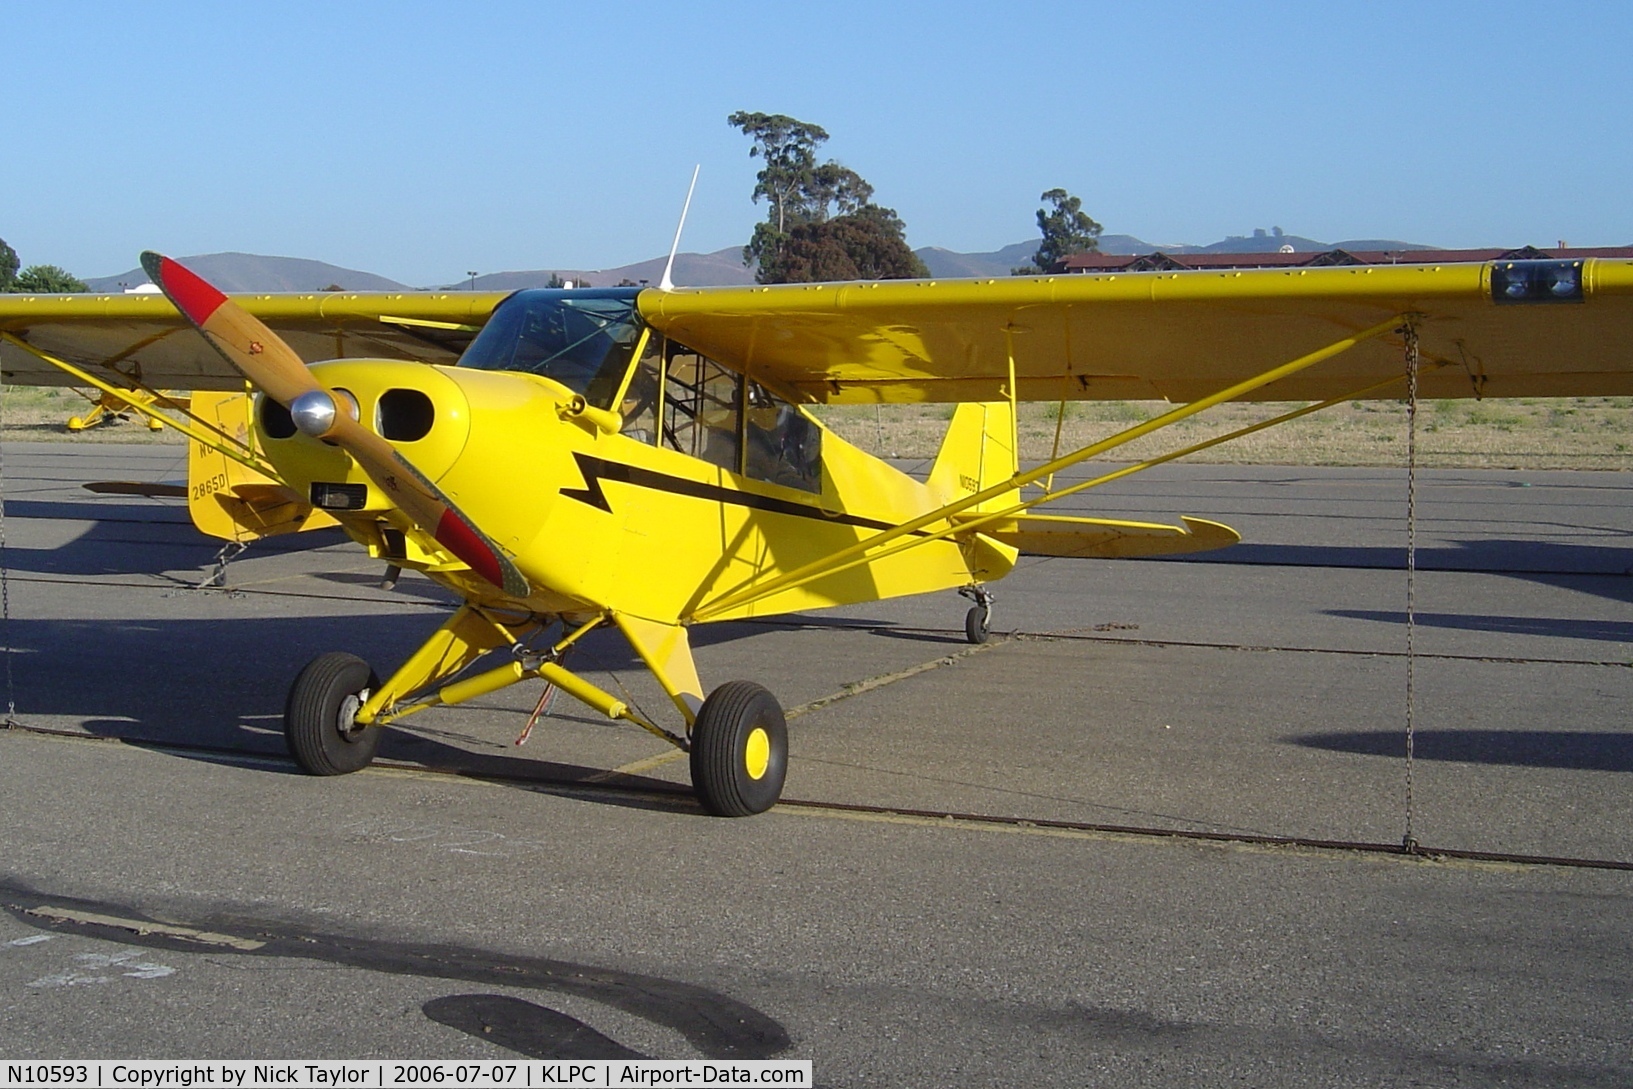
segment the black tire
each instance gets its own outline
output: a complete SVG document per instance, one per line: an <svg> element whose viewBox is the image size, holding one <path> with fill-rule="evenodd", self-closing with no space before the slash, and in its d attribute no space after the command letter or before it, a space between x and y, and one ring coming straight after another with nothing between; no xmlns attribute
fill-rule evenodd
<svg viewBox="0 0 1633 1089"><path fill-rule="evenodd" d="M990 608L980 605L975 605L970 608L966 614L965 621L965 632L967 641L972 644L983 644L987 642L989 637Z"/></svg>
<svg viewBox="0 0 1633 1089"><path fill-rule="evenodd" d="M289 691L283 726L289 752L303 771L313 775L330 776L358 771L372 762L381 741L381 728L353 726L352 721L364 692L378 688L379 680L365 661L347 652L328 652L312 660L297 677Z"/></svg>
<svg viewBox="0 0 1633 1089"><path fill-rule="evenodd" d="M717 816L738 817L760 813L772 807L780 797L787 770L787 731L783 711L773 695L763 687L748 681L734 681L721 685L705 701L692 728L690 761L694 790L705 810Z"/></svg>

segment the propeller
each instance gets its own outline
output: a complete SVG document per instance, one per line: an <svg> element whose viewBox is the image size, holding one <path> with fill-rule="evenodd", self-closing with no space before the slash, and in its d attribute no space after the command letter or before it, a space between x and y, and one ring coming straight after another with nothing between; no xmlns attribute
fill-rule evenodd
<svg viewBox="0 0 1633 1089"><path fill-rule="evenodd" d="M171 258L145 251L140 258L145 272L228 363L267 396L287 408L298 430L312 438L329 440L347 452L373 481L408 517L486 580L510 595L523 598L531 592L527 580L511 559L458 509L449 498L384 439L353 418L354 407L318 383L302 359L267 326L200 277Z"/></svg>

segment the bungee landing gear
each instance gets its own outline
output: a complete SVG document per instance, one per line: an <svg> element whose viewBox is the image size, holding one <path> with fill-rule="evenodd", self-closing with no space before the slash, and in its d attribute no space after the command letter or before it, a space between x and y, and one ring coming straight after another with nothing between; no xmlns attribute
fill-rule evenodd
<svg viewBox="0 0 1633 1089"><path fill-rule="evenodd" d="M731 681L716 688L699 706L687 737L662 728L638 711L546 658L533 665L516 660L452 683L440 683L456 671L444 667L449 660L464 664L481 653L469 646L452 655L445 640L430 643L432 654L419 655L383 685L363 659L345 652L328 652L312 660L294 680L285 706L284 731L290 753L303 771L318 776L344 775L368 767L380 746L384 726L430 706L451 706L500 689L529 676L539 676L612 718L627 719L688 752L694 794L707 813L738 818L767 811L779 801L787 773L788 751L786 719L780 704L766 688L748 681ZM429 675L417 658L434 659L441 674Z"/></svg>

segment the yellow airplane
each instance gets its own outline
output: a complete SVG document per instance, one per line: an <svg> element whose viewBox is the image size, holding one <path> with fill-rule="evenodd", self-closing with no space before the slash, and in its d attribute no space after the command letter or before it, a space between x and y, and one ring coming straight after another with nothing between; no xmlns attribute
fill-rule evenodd
<svg viewBox="0 0 1633 1089"><path fill-rule="evenodd" d="M774 805L786 775L787 734L779 702L761 686L739 679L705 691L689 649L690 626L955 588L973 598L965 634L986 639L992 582L1010 571L1018 555L1131 556L1218 548L1239 539L1227 526L1187 517L1180 526L1033 513L1040 504L1353 397L1633 395L1633 261L1594 259L681 289L528 290L512 294L440 293L225 296L173 260L145 253L142 263L166 295L0 297L0 368L8 382L90 385L113 392L191 388L190 441L189 510L201 530L233 541L335 524L393 569L417 569L458 593L464 604L383 683L361 659L338 651L315 658L293 682L285 712L285 736L299 766L320 776L355 771L372 761L383 726L531 679L568 694L611 718L631 721L689 753L695 793L710 813L747 816ZM930 476L922 483L844 442L807 411L808 404L958 402ZM1018 402L1164 398L1178 407L1116 435L1022 471L1016 454ZM1230 399L1301 402L1261 423L1072 485L1055 485L1059 472ZM676 722L666 726L566 667L569 651L589 632L609 626L622 634L674 703Z"/></svg>
<svg viewBox="0 0 1633 1089"><path fill-rule="evenodd" d="M189 406L186 398L153 394L140 390L125 390L119 395L104 393L94 398L82 390L75 390L88 399L92 407L85 414L72 416L65 423L69 432L81 432L106 422L127 418L133 407L140 406L137 410L147 415L147 427L153 431L162 431L164 426L157 418L159 408L172 408L185 412Z"/></svg>

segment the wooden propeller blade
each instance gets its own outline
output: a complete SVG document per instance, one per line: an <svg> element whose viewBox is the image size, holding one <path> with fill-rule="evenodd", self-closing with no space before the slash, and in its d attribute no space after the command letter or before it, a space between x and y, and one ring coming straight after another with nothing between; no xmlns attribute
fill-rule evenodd
<svg viewBox="0 0 1633 1089"><path fill-rule="evenodd" d="M152 252L143 252L140 262L148 275L227 362L264 393L287 408L303 393L324 392L335 406L334 421L321 436L345 450L403 513L482 577L512 596L525 597L530 593L529 584L515 564L391 444L353 419L337 396L322 387L299 356L268 327L177 261Z"/></svg>
<svg viewBox="0 0 1633 1089"><path fill-rule="evenodd" d="M140 259L146 273L218 352L251 383L285 407L299 394L321 388L297 353L260 321L243 310L212 285L170 258L151 252L143 252Z"/></svg>

